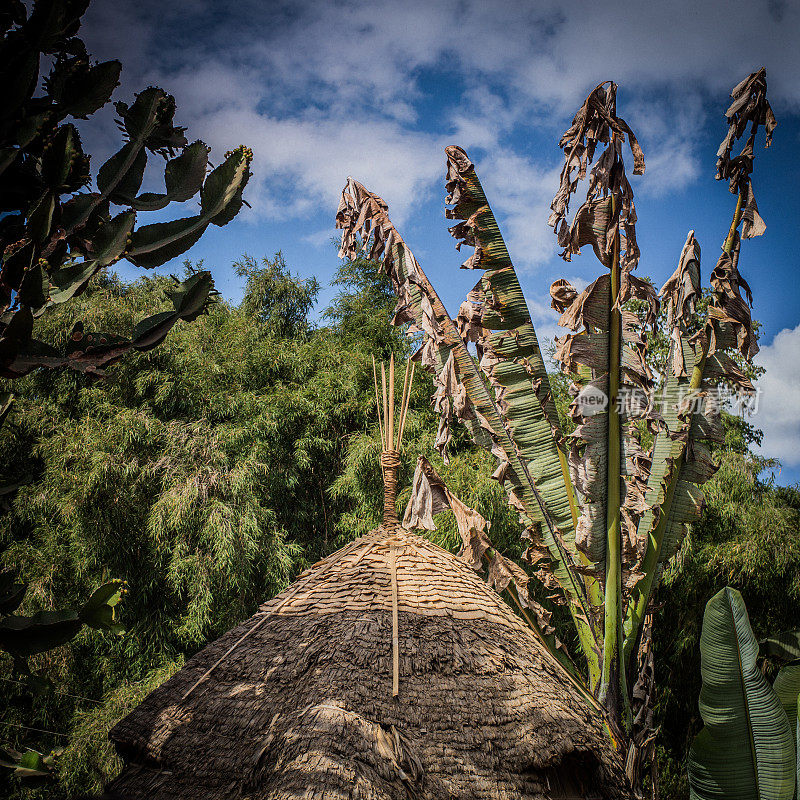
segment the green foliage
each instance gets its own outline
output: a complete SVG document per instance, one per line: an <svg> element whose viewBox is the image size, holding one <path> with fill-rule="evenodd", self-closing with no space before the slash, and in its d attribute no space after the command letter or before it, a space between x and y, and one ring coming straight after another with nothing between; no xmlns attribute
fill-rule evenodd
<svg viewBox="0 0 800 800"><path fill-rule="evenodd" d="M689 779L692 799L721 798L728 800L793 800L795 787L795 760L794 733L779 699L757 665L758 645L751 628L742 595L727 586L709 600L704 616L700 646L702 658L701 667L703 682L699 705L705 726L695 738L689 756Z"/></svg>
<svg viewBox="0 0 800 800"><path fill-rule="evenodd" d="M78 611L41 611L31 616L10 614L0 617L0 648L14 658L19 668L29 656L60 646L74 638L84 625L100 630L105 630L115 633L124 633L124 628L118 623L116 607L125 591L123 583L119 581L111 581L96 589ZM21 604L23 597L17 591L13 603Z"/></svg>
<svg viewBox="0 0 800 800"><path fill-rule="evenodd" d="M187 656L254 611L301 570L360 532L348 523L354 497L330 491L352 441L371 432L375 424L371 357L406 351L399 333L354 325L347 311L369 297L386 315L393 304L385 280L368 269L342 276L342 291L328 325L316 327L307 318L317 291L316 282L296 280L279 256L259 262L244 259L247 283L241 307L218 303L189 326L177 327L159 348L133 354L110 369L107 380L97 382L75 373L35 372L17 382L18 404L0 433L1 481L20 474L26 481L11 498L9 512L0 519L0 548L30 588L20 613L31 615L44 608L75 606L111 574L127 581L129 590L121 610L126 636L81 633L64 647L31 658L32 668L57 680L57 689L31 699L20 686L2 720L89 739L125 710L109 703L104 717L62 694L99 698ZM36 321L46 336L65 337L74 313L94 328L129 331L143 314L157 315L174 302L164 296L175 284L167 277L144 278L131 285L97 275L82 296ZM114 767L106 746L95 742L83 755L71 743L59 763L60 789L48 788L50 798L94 789ZM47 753L49 737L22 732L13 743L19 751L28 743ZM414 401L427 409L430 383L420 379ZM0 678L15 678L11 660L0 661Z"/></svg>
<svg viewBox="0 0 800 800"><path fill-rule="evenodd" d="M255 318L263 324L268 334L284 338L305 338L312 332L308 316L317 298L320 286L314 277L304 281L289 274L282 253L278 252L272 261L265 257L260 264L254 259L247 255L233 265L237 275L247 279L246 290L240 308L246 314Z"/></svg>
<svg viewBox="0 0 800 800"><path fill-rule="evenodd" d="M123 258L146 269L164 264L196 243L209 225L226 225L243 205L242 193L250 176L251 151L243 146L226 154L225 160L206 176L209 150L202 142L188 143L183 128L174 124L175 100L160 88L150 87L137 94L133 103L117 102L118 124L126 143L97 170L95 191L91 191L90 155L84 153L77 127L66 119L86 119L107 103L118 84L121 66L116 60L92 65L83 43L76 35L88 2L37 0L29 15L21 2L4 19L0 75L0 213L0 376L17 379L38 368L68 368L95 375L133 349L147 349L159 343L179 319L192 320L205 309L214 292L210 273L194 275L176 290L175 311L144 319L127 338L105 333L86 333L78 321L66 347L57 348L50 342L35 338L33 320L85 291L93 275ZM200 213L191 217L136 227L137 212L163 209L171 202L187 201L199 193ZM165 158L165 193L140 193L150 152ZM41 57L53 64L38 93Z"/></svg>
<svg viewBox="0 0 800 800"><path fill-rule="evenodd" d="M727 424L727 444L717 452L720 468L704 488L708 506L701 520L694 525L679 554L667 570L656 601L670 608L669 620L657 618L654 633L658 689L656 697L656 721L661 727L657 748L663 797L685 800L690 797L685 768L690 742L702 725L696 702L700 691L700 639L702 611L709 599L727 584L739 590L746 599L750 621L757 636L765 638L797 618L800 601L800 493L797 488L776 488L757 480L765 461L740 451L739 425ZM767 662L768 675L776 670Z"/></svg>
<svg viewBox="0 0 800 800"><path fill-rule="evenodd" d="M82 793L100 793L107 782L120 771L122 764L108 738L108 732L118 720L133 710L148 694L174 675L184 664L183 658L179 656L176 661L167 663L149 672L140 680L124 680L104 696L101 703L88 705L75 713L70 722L68 742L58 757L57 766L60 788L68 798Z"/></svg>

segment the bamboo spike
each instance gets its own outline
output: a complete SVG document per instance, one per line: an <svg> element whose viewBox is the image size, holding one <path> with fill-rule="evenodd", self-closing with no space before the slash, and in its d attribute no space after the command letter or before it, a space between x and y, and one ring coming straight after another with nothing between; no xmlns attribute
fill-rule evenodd
<svg viewBox="0 0 800 800"><path fill-rule="evenodd" d="M383 432L382 418L378 388L376 362L373 354L372 358L375 394L377 415L378 417L382 448L384 439ZM383 466L381 463L381 469L383 475L384 473Z"/></svg>
<svg viewBox="0 0 800 800"><path fill-rule="evenodd" d="M402 394L401 393L400 411L397 428L397 441L395 449L399 451L402 438L402 431L403 417L405 408L409 371L409 366L410 362L406 360L406 366Z"/></svg>
<svg viewBox="0 0 800 800"><path fill-rule="evenodd" d="M390 548L389 562L391 579L392 609L392 639L393 665L392 696L396 698L399 694L399 650L398 619L398 593L396 551L394 544Z"/></svg>
<svg viewBox="0 0 800 800"><path fill-rule="evenodd" d="M411 361L411 370L408 385L404 402L404 409L402 414L399 441L400 443L402 440L408 414L408 408L410 401L411 390L413 382L415 367L415 363Z"/></svg>
<svg viewBox="0 0 800 800"><path fill-rule="evenodd" d="M394 441L394 422L395 388L395 371L394 354L392 353L390 357L389 378L389 412L388 421L387 444L387 449L393 449Z"/></svg>
<svg viewBox="0 0 800 800"><path fill-rule="evenodd" d="M388 413L387 396L386 373L383 361L381 365L382 380L383 413L384 421L388 426ZM382 437L382 449L387 450L387 440Z"/></svg>

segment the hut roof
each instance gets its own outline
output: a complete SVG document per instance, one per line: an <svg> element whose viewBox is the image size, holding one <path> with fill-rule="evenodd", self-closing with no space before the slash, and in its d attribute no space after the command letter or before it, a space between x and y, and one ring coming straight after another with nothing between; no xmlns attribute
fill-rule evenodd
<svg viewBox="0 0 800 800"><path fill-rule="evenodd" d="M135 800L242 799L255 800L345 799L387 800L604 798L629 798L621 764L597 718L556 660L493 590L461 559L393 523L381 527L316 564L248 620L200 652L111 731L110 738L126 762L122 774L107 788L110 796ZM394 697L395 656L399 683Z"/></svg>

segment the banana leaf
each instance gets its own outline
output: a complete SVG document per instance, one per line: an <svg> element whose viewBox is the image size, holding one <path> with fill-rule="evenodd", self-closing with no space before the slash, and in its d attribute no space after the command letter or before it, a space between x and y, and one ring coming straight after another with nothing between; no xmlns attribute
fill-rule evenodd
<svg viewBox="0 0 800 800"><path fill-rule="evenodd" d="M772 637L767 637L760 642L761 651L766 655L788 660L795 660L800 659L800 629L795 629L782 632Z"/></svg>
<svg viewBox="0 0 800 800"><path fill-rule="evenodd" d="M757 666L758 646L752 631L743 599L738 591L727 587L713 597L706 606L701 637L701 670L703 681L699 706L705 727L696 737L691 747L688 764L691 800L793 800L795 785L795 747L788 719L775 692Z"/></svg>
<svg viewBox="0 0 800 800"><path fill-rule="evenodd" d="M774 681L773 687L788 718L791 731L795 731L798 724L798 700L800 700L800 661L782 667Z"/></svg>
<svg viewBox="0 0 800 800"><path fill-rule="evenodd" d="M724 251L710 277L715 290L705 326L690 336L691 319L700 290L700 247L690 230L675 272L662 288L660 295L666 299L672 344L658 408L660 426L655 436L652 466L645 498L647 509L640 520L638 534L646 543L641 579L634 588L626 612L624 626L626 656L632 653L649 600L658 582L664 564L677 553L685 537L687 524L698 520L704 508L704 499L701 487L716 471L709 445L724 441L718 384L733 384L746 393L754 391L752 384L726 351L736 348L748 359L756 350L749 308L741 296L742 287L749 294L749 288L738 272L738 234L732 239L731 252Z"/></svg>
<svg viewBox="0 0 800 800"><path fill-rule="evenodd" d="M561 430L545 365L526 302L508 251L473 164L463 149L452 145L446 148L448 176L447 183L448 197L446 202L455 206L445 212L449 218L464 220L450 229L452 235L459 240L458 249L464 244L475 247L474 254L463 264L464 268L485 270L470 295L468 315L460 315L470 336L477 343L481 367L495 391L498 409L541 496L544 507L566 547L576 556L577 552L574 545L576 511L564 454L559 452ZM544 523L537 507L533 507L534 520Z"/></svg>

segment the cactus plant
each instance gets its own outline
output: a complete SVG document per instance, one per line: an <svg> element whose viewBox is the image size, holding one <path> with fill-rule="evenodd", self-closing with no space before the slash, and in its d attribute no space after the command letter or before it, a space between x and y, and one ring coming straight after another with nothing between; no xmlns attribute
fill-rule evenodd
<svg viewBox="0 0 800 800"><path fill-rule="evenodd" d="M119 81L121 66L116 60L92 64L83 42L76 36L88 0L37 0L29 15L21 2L12 2L2 21L4 37L0 49L0 250L0 376L14 380L38 368L68 368L96 377L103 374L103 368L132 350L146 350L158 344L179 319L190 321L203 311L215 292L209 272L194 273L171 293L174 309L140 321L131 337L85 332L79 322L63 352L33 338L36 318L83 292L94 274L124 258L141 268L156 268L184 252L199 240L209 225L223 226L234 218L244 203L242 194L250 176L251 150L242 146L226 154L224 161L209 173L209 149L202 141L188 143L184 128L174 124L175 100L163 90L152 86L137 94L133 102L114 104L124 145L98 168L93 189L89 155L85 153L74 119L86 119L108 102ZM161 210L199 195L199 214L164 222L137 225L141 213ZM164 192L139 192L150 153L165 158ZM52 68L42 83L42 93L36 94L42 57L52 60Z"/></svg>
<svg viewBox="0 0 800 800"><path fill-rule="evenodd" d="M145 88L130 102L116 102L117 124L124 140L121 147L93 175L75 120L86 120L108 103L119 82L121 64L114 60L94 64L77 34L89 0L36 0L30 10L19 0L8 0L0 13L0 257L0 377L15 380L37 369L70 369L95 379L103 376L105 368L133 350L146 351L161 343L178 320L192 321L205 311L216 294L211 273L196 270L166 293L173 307L139 321L131 335L87 331L78 320L62 349L35 338L36 320L56 305L67 303L86 289L94 275L123 259L145 269L161 266L194 245L210 225L225 226L241 209L253 154L245 145L230 151L216 168L209 171L209 148L201 141L190 143L175 119L175 99L158 87ZM0 572L0 646L33 689L44 682L28 668L27 657L69 642L85 626L121 633L115 610L125 590L121 581L112 581L99 588L78 610L40 611L30 616L15 613L24 598L26 588L7 572ZM0 765L12 768L23 779L46 776L52 759L32 751L22 753L0 752ZM192 216L139 225L141 216L199 196L199 211ZM164 192L141 192L144 174L151 154L164 159ZM14 400L10 391L0 392L0 424L6 416ZM41 80L43 63L53 65Z"/></svg>

